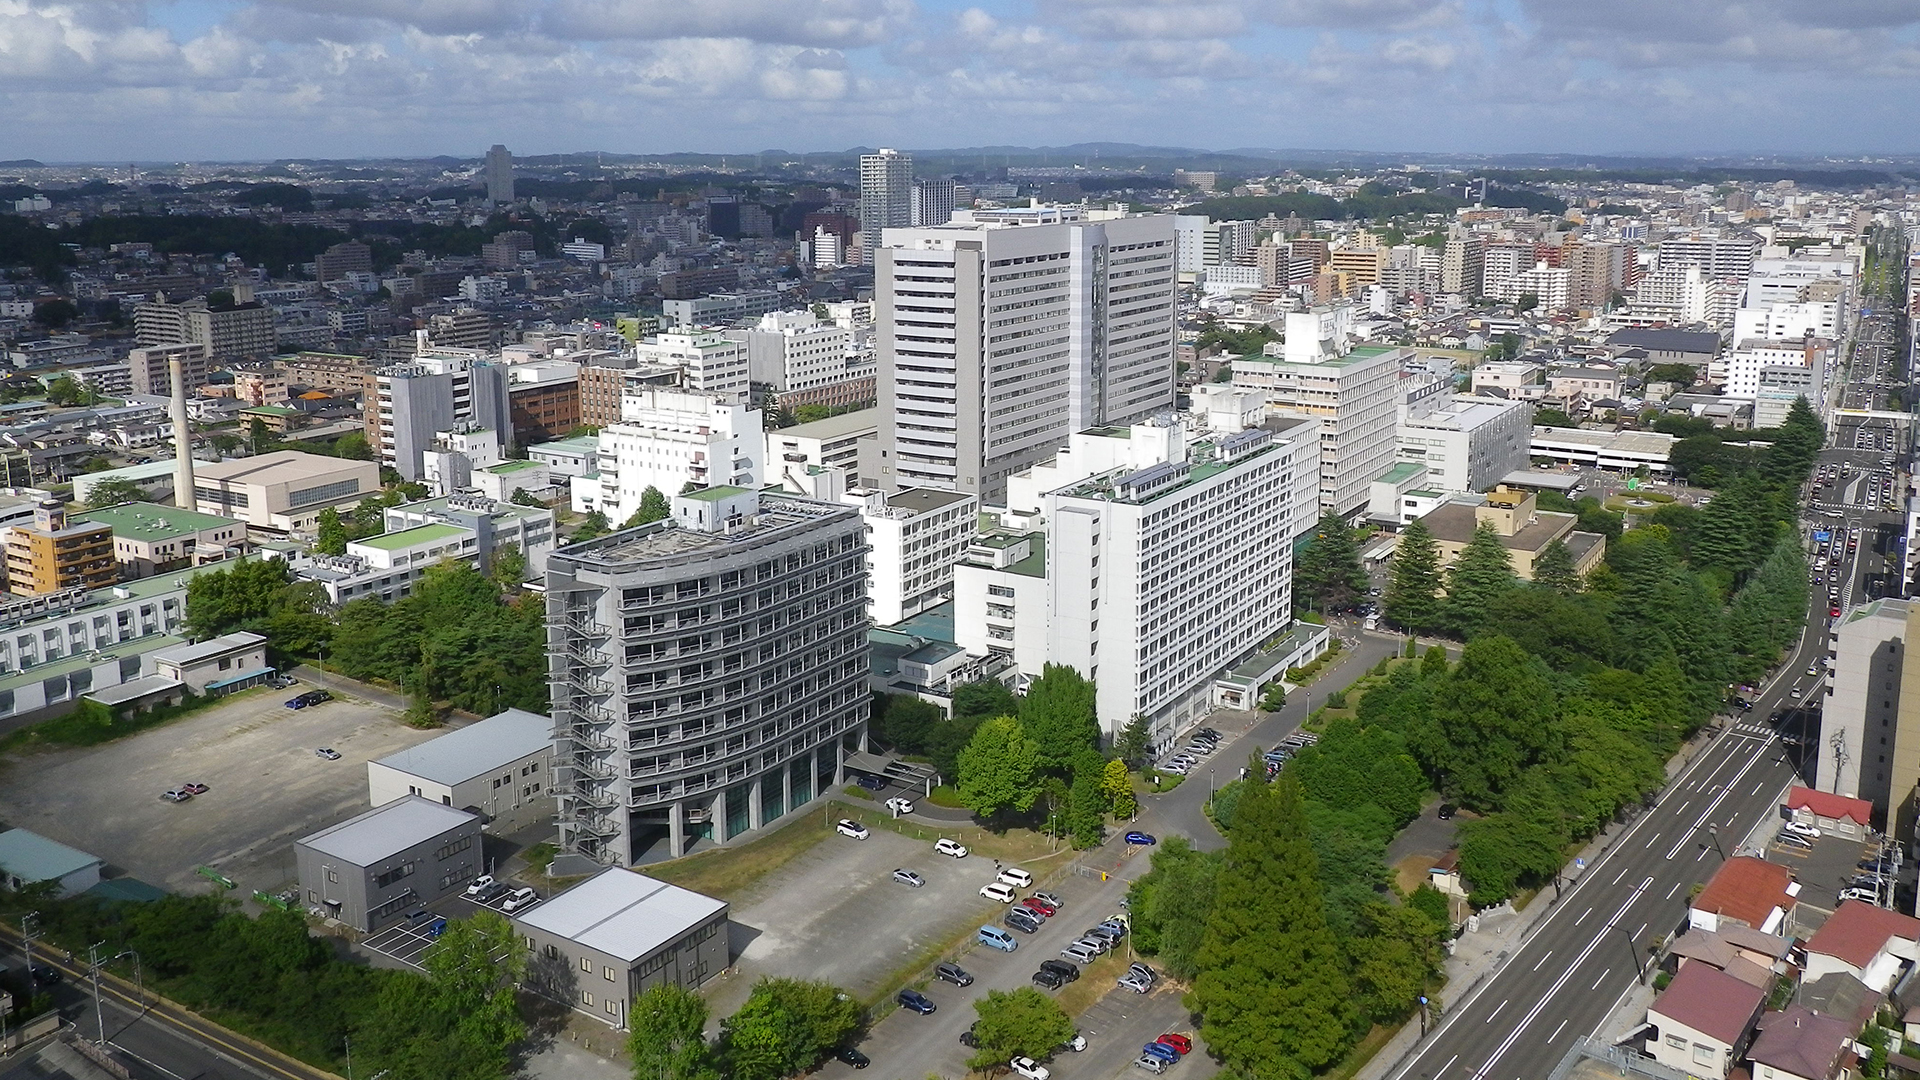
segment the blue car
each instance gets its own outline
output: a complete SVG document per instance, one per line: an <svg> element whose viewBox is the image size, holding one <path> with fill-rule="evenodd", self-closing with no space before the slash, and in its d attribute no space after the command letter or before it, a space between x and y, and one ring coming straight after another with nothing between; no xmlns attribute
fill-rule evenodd
<svg viewBox="0 0 1920 1080"><path fill-rule="evenodd" d="M1143 1055L1157 1058L1170 1064L1179 1062L1180 1056L1179 1051L1171 1045L1157 1041L1143 1045Z"/></svg>
<svg viewBox="0 0 1920 1080"><path fill-rule="evenodd" d="M937 1005L925 996L916 991L909 989L902 989L897 996L898 1002L904 1007L922 1015L934 1013L937 1009Z"/></svg>
<svg viewBox="0 0 1920 1080"><path fill-rule="evenodd" d="M304 694L288 700L284 703L285 707L291 709L302 709L308 706L308 701Z"/></svg>
<svg viewBox="0 0 1920 1080"><path fill-rule="evenodd" d="M1157 838L1151 834L1135 831L1130 831L1125 834L1124 839L1127 844L1151 846L1157 844Z"/></svg>

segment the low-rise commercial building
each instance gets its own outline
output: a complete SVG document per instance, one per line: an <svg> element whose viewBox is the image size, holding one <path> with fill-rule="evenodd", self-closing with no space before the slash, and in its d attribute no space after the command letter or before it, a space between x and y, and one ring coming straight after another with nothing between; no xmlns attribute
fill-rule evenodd
<svg viewBox="0 0 1920 1080"><path fill-rule="evenodd" d="M247 458L195 464L196 508L202 513L238 518L255 529L278 533L315 532L321 512L329 508L344 511L356 506L364 498L381 490L377 463L335 458L284 449Z"/></svg>
<svg viewBox="0 0 1920 1080"><path fill-rule="evenodd" d="M1659 432L1629 431L1610 432L1535 426L1530 435L1529 456L1556 462L1632 473L1643 465L1650 473L1661 474L1671 472L1670 455L1677 438Z"/></svg>
<svg viewBox="0 0 1920 1080"><path fill-rule="evenodd" d="M100 882L105 860L24 829L16 829L0 832L0 887L16 892L33 885L49 881L57 882L55 896L63 899L84 892Z"/></svg>
<svg viewBox="0 0 1920 1080"><path fill-rule="evenodd" d="M621 1030L627 1027L631 1003L654 986L676 986L693 991L729 964L728 905L722 901L620 868L609 868L511 920L529 951L527 984L535 991Z"/></svg>
<svg viewBox="0 0 1920 1080"><path fill-rule="evenodd" d="M1450 565L1472 540L1476 528L1484 522L1491 525L1506 550L1515 572L1522 580L1531 580L1537 559L1556 540L1565 545L1577 572L1584 576L1598 566L1605 552L1605 536L1576 530L1578 515L1537 509L1537 493L1517 491L1501 485L1485 495L1457 495L1420 518L1434 537L1442 567Z"/></svg>
<svg viewBox="0 0 1920 1080"><path fill-rule="evenodd" d="M552 720L520 709L511 709L368 764L369 802L376 807L410 795L484 815L489 822L505 829L552 819L557 808L552 788Z"/></svg>
<svg viewBox="0 0 1920 1080"><path fill-rule="evenodd" d="M159 677L176 681L199 694L221 695L265 683L277 673L266 660L267 639L263 635L241 631L190 644L173 646L157 651L151 657L153 673Z"/></svg>
<svg viewBox="0 0 1920 1080"><path fill-rule="evenodd" d="M299 839L294 845L299 885L307 906L320 908L327 917L368 933L397 921L404 913L459 893L483 867L481 818L474 814L411 794Z"/></svg>

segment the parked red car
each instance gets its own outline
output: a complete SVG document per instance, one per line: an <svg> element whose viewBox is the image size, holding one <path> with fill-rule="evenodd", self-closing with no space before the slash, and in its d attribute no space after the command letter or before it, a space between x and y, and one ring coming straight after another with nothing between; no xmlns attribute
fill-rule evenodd
<svg viewBox="0 0 1920 1080"><path fill-rule="evenodd" d="M1175 1033L1169 1033L1160 1035L1157 1041L1172 1047L1183 1056L1191 1052L1192 1048L1192 1043L1190 1038L1184 1035Z"/></svg>
<svg viewBox="0 0 1920 1080"><path fill-rule="evenodd" d="M1029 897L1020 901L1020 905L1033 911L1043 916L1050 917L1054 915L1057 909L1052 905L1035 897Z"/></svg>

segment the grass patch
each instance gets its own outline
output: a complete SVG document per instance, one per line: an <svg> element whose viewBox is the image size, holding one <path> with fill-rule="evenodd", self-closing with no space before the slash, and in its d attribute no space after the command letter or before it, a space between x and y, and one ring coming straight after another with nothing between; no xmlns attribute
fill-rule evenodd
<svg viewBox="0 0 1920 1080"><path fill-rule="evenodd" d="M545 842L532 845L524 851L524 857L530 869L543 876L547 876L550 865L558 853L558 849L555 844Z"/></svg>
<svg viewBox="0 0 1920 1080"><path fill-rule="evenodd" d="M965 808L965 804L960 798L955 788L950 785L940 785L933 788L930 794L925 797L925 801L937 806L960 809Z"/></svg>
<svg viewBox="0 0 1920 1080"><path fill-rule="evenodd" d="M1342 1060L1334 1065L1328 1072L1321 1074L1319 1080L1351 1080L1361 1072L1398 1031L1398 1027L1374 1025L1368 1032L1347 1054ZM1418 1023L1417 1018L1408 1022Z"/></svg>
<svg viewBox="0 0 1920 1080"><path fill-rule="evenodd" d="M826 820L807 813L769 835L739 847L700 853L680 860L643 868L647 875L708 895L734 902L765 875L785 865L833 834Z"/></svg>
<svg viewBox="0 0 1920 1080"><path fill-rule="evenodd" d="M1123 945L1082 968L1079 979L1062 987L1055 995L1056 1001L1069 1016L1077 1018L1109 991L1118 992L1115 985L1117 979L1125 972L1128 962L1126 949Z"/></svg>
<svg viewBox="0 0 1920 1080"><path fill-rule="evenodd" d="M1179 786L1187 778L1181 774L1165 773L1150 771L1147 781L1146 793L1155 794L1167 792Z"/></svg>
<svg viewBox="0 0 1920 1080"><path fill-rule="evenodd" d="M873 801L874 797L872 793L867 789L856 784L850 784L843 789L843 793L847 795L869 801Z"/></svg>

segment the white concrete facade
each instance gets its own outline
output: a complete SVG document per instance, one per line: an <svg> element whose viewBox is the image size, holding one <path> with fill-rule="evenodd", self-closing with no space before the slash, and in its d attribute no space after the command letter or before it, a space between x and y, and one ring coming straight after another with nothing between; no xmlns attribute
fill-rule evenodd
<svg viewBox="0 0 1920 1080"><path fill-rule="evenodd" d="M650 485L671 499L689 483L757 488L764 482L765 443L759 410L732 400L678 390L647 388L622 399L622 421L600 431L598 509L617 525L632 515Z"/></svg>
<svg viewBox="0 0 1920 1080"><path fill-rule="evenodd" d="M1312 417L1320 422L1320 510L1350 515L1366 506L1371 481L1392 465L1395 453L1399 374L1404 356L1402 349L1362 347L1305 360L1267 356L1246 356L1233 361L1233 386L1265 392L1271 415ZM1289 350L1294 349L1290 318Z"/></svg>
<svg viewBox="0 0 1920 1080"><path fill-rule="evenodd" d="M864 491L847 493L841 500L859 507L866 524L868 545L869 608L875 626L891 626L952 598L955 565L962 559L977 532L979 501L969 494L928 489L908 489L896 492Z"/></svg>
<svg viewBox="0 0 1920 1080"><path fill-rule="evenodd" d="M1139 419L1171 407L1174 399L1175 241L1172 215L1095 217L1075 208L1043 207L1028 210L960 211L946 227L889 230L875 254L879 401L891 403L883 412L878 441L879 473L862 481L881 488L926 487L967 492L991 501L1002 495L1008 477L1046 458L1078 430Z"/></svg>
<svg viewBox="0 0 1920 1080"><path fill-rule="evenodd" d="M683 332L665 332L635 345L635 350L642 366L677 367L682 373L685 387L690 390L739 402L746 402L750 388L747 346L717 330L694 329Z"/></svg>
<svg viewBox="0 0 1920 1080"><path fill-rule="evenodd" d="M1398 426L1396 455L1400 461L1417 463L1426 467L1427 477L1423 486L1458 492L1477 492L1489 489L1511 472L1525 470L1528 465L1534 407L1528 402L1455 395L1430 414L1401 421Z"/></svg>

